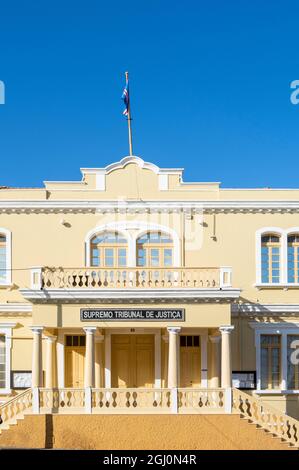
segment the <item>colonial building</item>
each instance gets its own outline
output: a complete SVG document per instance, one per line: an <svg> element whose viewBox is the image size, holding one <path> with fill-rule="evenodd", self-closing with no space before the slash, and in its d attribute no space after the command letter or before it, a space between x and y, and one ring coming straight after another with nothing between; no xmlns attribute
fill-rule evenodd
<svg viewBox="0 0 299 470"><path fill-rule="evenodd" d="M3 424L18 413L12 409L15 403L33 413L228 413L240 411L239 404L263 402L279 412L277 416L299 418L299 368L296 353L299 349L299 189L222 189L218 182L198 183L184 182L182 168L161 168L138 157L127 157L104 168L82 168L82 181L46 181L41 189L1 187L0 192L0 394Z"/></svg>

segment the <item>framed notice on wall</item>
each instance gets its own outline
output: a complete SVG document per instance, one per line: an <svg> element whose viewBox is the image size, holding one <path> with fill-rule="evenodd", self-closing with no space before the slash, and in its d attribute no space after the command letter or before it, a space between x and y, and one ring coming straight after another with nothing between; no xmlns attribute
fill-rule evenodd
<svg viewBox="0 0 299 470"><path fill-rule="evenodd" d="M232 383L233 387L243 390L255 390L256 388L256 371L233 371L232 374Z"/></svg>
<svg viewBox="0 0 299 470"><path fill-rule="evenodd" d="M11 387L14 389L26 389L31 387L32 381L32 372L30 371L12 371L11 376Z"/></svg>

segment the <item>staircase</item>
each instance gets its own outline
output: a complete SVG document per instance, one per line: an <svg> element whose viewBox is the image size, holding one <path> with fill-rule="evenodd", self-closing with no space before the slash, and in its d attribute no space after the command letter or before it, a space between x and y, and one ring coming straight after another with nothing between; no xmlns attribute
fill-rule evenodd
<svg viewBox="0 0 299 470"><path fill-rule="evenodd" d="M232 392L232 414L197 414L199 413L177 415L145 414L108 414L74 414L71 409L61 413L44 414L33 414L33 391L29 389L0 406L0 447L44 447L59 448L105 449L109 448L130 449L134 443L134 449L147 449L151 448L164 449L260 449L286 450L299 448L299 421L292 418L267 405L263 401L234 388ZM157 434L157 426L164 431Z"/></svg>
<svg viewBox="0 0 299 470"><path fill-rule="evenodd" d="M10 399L0 406L0 435L4 431L17 424L19 420L24 420L24 414L32 412L32 390L30 389L25 390L25 391Z"/></svg>
<svg viewBox="0 0 299 470"><path fill-rule="evenodd" d="M254 424L259 429L261 429L284 442L288 444L292 447L299 448L299 421L287 415L283 414L279 411L265 403L260 399L251 396L237 389L233 389L232 406L233 412L239 413L241 418L247 420L249 424Z"/></svg>

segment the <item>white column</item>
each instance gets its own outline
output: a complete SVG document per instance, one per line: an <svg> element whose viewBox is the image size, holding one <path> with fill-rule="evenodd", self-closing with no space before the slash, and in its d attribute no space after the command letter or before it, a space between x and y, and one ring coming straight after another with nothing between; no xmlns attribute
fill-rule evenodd
<svg viewBox="0 0 299 470"><path fill-rule="evenodd" d="M32 388L41 387L43 379L42 374L42 335L43 327L39 326L35 326L30 328L33 334L33 338L32 361Z"/></svg>
<svg viewBox="0 0 299 470"><path fill-rule="evenodd" d="M169 341L169 336L167 335L163 335L162 338L164 342L164 355L163 374L164 379L163 382L164 386L162 387L167 388L168 384L168 347L165 345L168 345Z"/></svg>
<svg viewBox="0 0 299 470"><path fill-rule="evenodd" d="M155 388L161 388L161 330L160 330L155 333Z"/></svg>
<svg viewBox="0 0 299 470"><path fill-rule="evenodd" d="M211 388L219 388L220 386L221 363L220 350L219 348L221 336L219 335L215 336L209 336L209 339L211 343L211 378L210 385L211 383Z"/></svg>
<svg viewBox="0 0 299 470"><path fill-rule="evenodd" d="M287 385L287 369L288 365L287 356L287 334L286 332L282 332L281 337L281 382L280 386L282 390L287 390L288 386Z"/></svg>
<svg viewBox="0 0 299 470"><path fill-rule="evenodd" d="M105 336L105 388L111 388L111 333L106 333Z"/></svg>
<svg viewBox="0 0 299 470"><path fill-rule="evenodd" d="M178 350L179 350L178 346L178 342L179 334L181 330L181 327L169 327L167 328L169 335L169 344L168 367L168 388L178 388L178 372L179 368L178 365L179 357Z"/></svg>
<svg viewBox="0 0 299 470"><path fill-rule="evenodd" d="M54 368L55 364L54 363L54 346L56 342L56 336L47 337L46 338L46 366L45 387L48 388L53 388Z"/></svg>
<svg viewBox="0 0 299 470"><path fill-rule="evenodd" d="M102 387L101 378L101 353L100 349L104 339L104 335L96 335L95 338L95 388L100 388Z"/></svg>
<svg viewBox="0 0 299 470"><path fill-rule="evenodd" d="M232 384L232 374L231 351L231 333L235 326L227 325L229 326L223 326L219 328L221 335L222 340L221 343L221 388L231 388Z"/></svg>
<svg viewBox="0 0 299 470"><path fill-rule="evenodd" d="M90 387L94 387L95 373L95 335L96 327L85 327L84 330L86 334L86 342L85 363L84 384L85 388Z"/></svg>
<svg viewBox="0 0 299 470"><path fill-rule="evenodd" d="M201 386L202 388L206 388L208 387L207 366L208 362L207 347L208 335L206 334L202 334L201 336L200 334L200 339L201 359Z"/></svg>

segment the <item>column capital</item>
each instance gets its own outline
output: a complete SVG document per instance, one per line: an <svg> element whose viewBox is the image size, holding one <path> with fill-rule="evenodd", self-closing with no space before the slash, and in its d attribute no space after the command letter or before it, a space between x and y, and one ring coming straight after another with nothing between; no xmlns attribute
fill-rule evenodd
<svg viewBox="0 0 299 470"><path fill-rule="evenodd" d="M181 329L181 327L167 327L167 329L169 333L169 334L173 334L178 335L180 333Z"/></svg>
<svg viewBox="0 0 299 470"><path fill-rule="evenodd" d="M97 330L97 327L92 326L90 327L84 327L83 330L84 330L86 334L90 334L94 335Z"/></svg>
<svg viewBox="0 0 299 470"><path fill-rule="evenodd" d="M218 344L219 343L221 339L221 335L210 335L209 337L209 341L214 344Z"/></svg>
<svg viewBox="0 0 299 470"><path fill-rule="evenodd" d="M44 327L42 326L31 326L30 329L33 333L42 334L42 333L44 329Z"/></svg>
<svg viewBox="0 0 299 470"><path fill-rule="evenodd" d="M223 334L229 334L234 330L234 326L232 325L226 325L228 326L223 326L219 327L219 329L222 335Z"/></svg>
<svg viewBox="0 0 299 470"><path fill-rule="evenodd" d="M46 341L48 341L50 343L54 344L56 342L57 338L57 336L45 336Z"/></svg>

